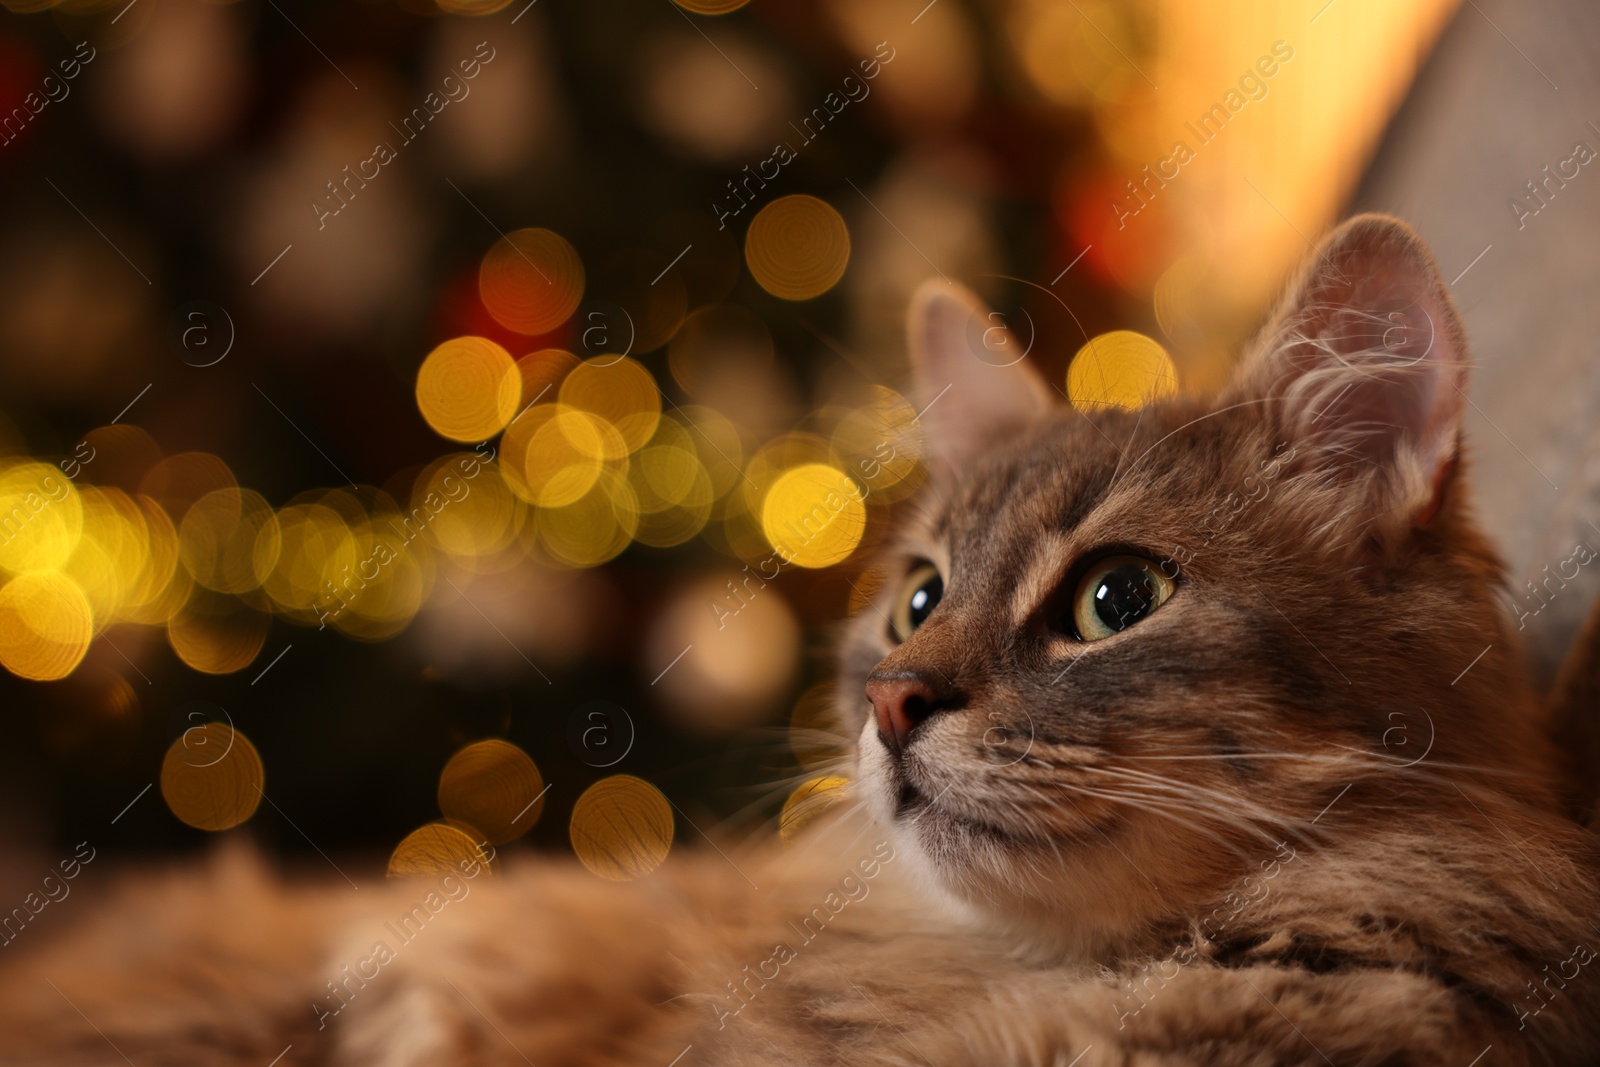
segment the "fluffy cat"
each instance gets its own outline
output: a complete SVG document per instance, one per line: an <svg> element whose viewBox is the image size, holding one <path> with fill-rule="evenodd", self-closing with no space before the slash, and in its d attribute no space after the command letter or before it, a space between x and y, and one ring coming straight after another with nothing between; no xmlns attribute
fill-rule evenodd
<svg viewBox="0 0 1600 1067"><path fill-rule="evenodd" d="M1072 413L1030 368L979 359L984 310L954 287L925 288L911 309L911 343L934 474L919 509L876 563L877 592L845 626L837 712L853 746L854 808L788 845L730 854L684 849L642 882L615 886L549 857L507 861L504 876L327 886L279 883L241 850L226 850L204 870L145 875L60 938L19 950L0 975L0 1063L283 1064L692 1064L1371 1065L1576 1064L1600 1061L1599 893L1594 835L1571 818L1574 800L1496 593L1502 566L1470 519L1459 433L1468 360L1459 321L1428 252L1403 223L1366 215L1327 239L1220 398L1170 400L1136 412ZM416 938L398 941L385 925L421 909ZM1594 689L1573 681L1568 705Z"/></svg>

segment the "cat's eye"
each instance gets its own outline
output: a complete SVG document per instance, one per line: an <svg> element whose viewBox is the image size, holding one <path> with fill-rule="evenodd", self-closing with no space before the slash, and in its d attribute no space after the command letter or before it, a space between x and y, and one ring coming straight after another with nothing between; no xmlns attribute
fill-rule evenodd
<svg viewBox="0 0 1600 1067"><path fill-rule="evenodd" d="M1175 590L1175 583L1153 561L1130 555L1116 555L1096 562L1081 578L1073 598L1073 625L1080 640L1093 641L1112 636L1145 618L1169 599Z"/></svg>
<svg viewBox="0 0 1600 1067"><path fill-rule="evenodd" d="M896 600L891 616L891 624L896 638L902 642L908 639L926 620L940 602L943 592L943 581L936 567L931 564L923 564L913 569L906 579Z"/></svg>

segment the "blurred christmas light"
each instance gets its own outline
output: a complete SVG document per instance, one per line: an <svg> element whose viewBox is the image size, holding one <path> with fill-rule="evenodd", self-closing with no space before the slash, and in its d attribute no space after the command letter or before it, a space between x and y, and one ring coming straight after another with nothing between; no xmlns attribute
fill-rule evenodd
<svg viewBox="0 0 1600 1067"><path fill-rule="evenodd" d="M227 674L241 670L255 660L263 646L271 617L233 598L202 590L195 590L167 625L167 640L179 658L192 669L209 674Z"/></svg>
<svg viewBox="0 0 1600 1067"><path fill-rule="evenodd" d="M845 472L827 464L811 463L787 470L773 484L762 503L761 522L768 541L786 561L808 568L830 567L848 558L859 543L867 525L862 487Z"/></svg>
<svg viewBox="0 0 1600 1067"><path fill-rule="evenodd" d="M644 780L628 775L616 775L598 781L583 791L574 806L569 827L570 843L581 862L592 872L611 881L630 881L651 873L665 860L674 840L674 821L671 806L659 789Z"/></svg>
<svg viewBox="0 0 1600 1067"><path fill-rule="evenodd" d="M628 454L636 451L650 439L661 416L661 395L652 375L638 362L628 357L607 355L591 358L572 370L561 384L559 396L561 402L577 410L590 413L613 426L623 439ZM568 420L561 423L564 429L575 424ZM609 455L600 458L621 458Z"/></svg>
<svg viewBox="0 0 1600 1067"><path fill-rule="evenodd" d="M209 492L190 506L178 530L179 557L193 579L205 588L220 592L243 593L259 587L276 563L281 546L281 535L275 514L263 497L253 491L230 487Z"/></svg>
<svg viewBox="0 0 1600 1067"><path fill-rule="evenodd" d="M245 736L223 722L209 722L186 729L169 747L161 767L160 790L172 813L189 826L208 831L222 831L241 824L254 815L264 794L264 768L258 752Z"/></svg>
<svg viewBox="0 0 1600 1067"><path fill-rule="evenodd" d="M448 818L472 826L491 844L501 844L525 834L542 815L544 786L537 768L531 758L519 747L503 740L491 739L468 744L454 754L441 772L438 790L440 811Z"/></svg>
<svg viewBox="0 0 1600 1067"><path fill-rule="evenodd" d="M1110 407L1132 410L1169 397L1177 392L1177 377L1170 358L1161 344L1136 331L1117 330L1092 338L1078 350L1068 368L1067 389L1070 400L1081 412Z"/></svg>
<svg viewBox="0 0 1600 1067"><path fill-rule="evenodd" d="M798 672L802 629L775 583L783 581L781 565L768 548L764 558L738 569L725 569L682 584L652 623L644 651L646 674L660 676L654 687L663 698L663 709L684 729L703 735L718 735L749 727L765 718L788 692Z"/></svg>
<svg viewBox="0 0 1600 1067"><path fill-rule="evenodd" d="M825 202L809 195L796 194L779 198L761 210L751 222L746 235L745 254L750 273L765 290L781 298L796 301L812 299L830 290L844 274L850 257L850 231L837 211Z"/></svg>
<svg viewBox="0 0 1600 1067"><path fill-rule="evenodd" d="M482 441L500 432L518 412L523 380L514 361L503 347L485 338L468 336L445 341L430 352L419 369L416 382L417 405L429 426L442 436L457 442Z"/></svg>
<svg viewBox="0 0 1600 1067"><path fill-rule="evenodd" d="M18 575L0 587L0 664L16 675L38 681L48 681L67 677L81 662L94 635L91 608L87 598L71 577L56 571L40 570Z"/></svg>
<svg viewBox="0 0 1600 1067"><path fill-rule="evenodd" d="M391 855L387 869L387 877L401 877L415 875L471 874L474 878L480 873L493 873L492 860L474 837L461 827L443 822L435 822L424 826L407 835L396 847Z"/></svg>
<svg viewBox="0 0 1600 1067"><path fill-rule="evenodd" d="M779 834L786 839L793 837L815 820L846 797L849 785L849 779L836 775L828 775L809 779L794 790L785 801L779 817Z"/></svg>
<svg viewBox="0 0 1600 1067"><path fill-rule="evenodd" d="M567 320L578 307L586 285L583 265L572 245L559 235L546 229L526 228L515 231L499 240L482 259L479 277L480 296L492 316L508 329L529 336L548 333Z"/></svg>

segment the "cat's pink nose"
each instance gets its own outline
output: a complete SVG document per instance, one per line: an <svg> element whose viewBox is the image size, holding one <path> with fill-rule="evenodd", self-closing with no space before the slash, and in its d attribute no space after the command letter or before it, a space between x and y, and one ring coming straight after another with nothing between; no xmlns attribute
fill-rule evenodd
<svg viewBox="0 0 1600 1067"><path fill-rule="evenodd" d="M898 753L905 745L913 728L936 712L949 706L949 702L928 680L918 673L902 673L888 676L871 675L865 686L866 695L873 705L881 740L891 752Z"/></svg>

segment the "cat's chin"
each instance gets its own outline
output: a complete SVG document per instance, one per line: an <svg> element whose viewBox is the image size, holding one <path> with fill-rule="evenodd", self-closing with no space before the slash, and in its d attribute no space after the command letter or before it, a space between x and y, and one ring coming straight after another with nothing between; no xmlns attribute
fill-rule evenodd
<svg viewBox="0 0 1600 1067"><path fill-rule="evenodd" d="M1129 895L1104 893L1107 873L1093 824L1082 827L1082 840L1062 839L1045 844L975 815L952 799L955 783L933 789L910 780L903 766L883 748L871 726L862 735L856 776L869 814L885 829L898 854L907 858L906 871L915 887L944 905L960 921L1006 938L1020 950L1062 958L1093 958L1119 945L1123 932L1137 927L1140 919L1119 908L1106 912L1106 901L1129 901Z"/></svg>

